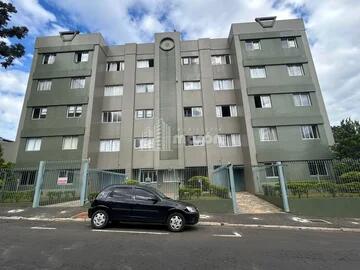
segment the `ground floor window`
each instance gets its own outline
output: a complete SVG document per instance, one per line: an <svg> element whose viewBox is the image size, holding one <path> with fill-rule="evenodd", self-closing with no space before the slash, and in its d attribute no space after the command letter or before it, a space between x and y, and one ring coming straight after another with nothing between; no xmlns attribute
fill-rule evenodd
<svg viewBox="0 0 360 270"><path fill-rule="evenodd" d="M67 184L72 184L74 181L74 170L72 169L68 170L63 170L59 171L58 179L59 178L67 178Z"/></svg>
<svg viewBox="0 0 360 270"><path fill-rule="evenodd" d="M36 171L23 171L25 172L21 172L20 185L34 185L36 180Z"/></svg>
<svg viewBox="0 0 360 270"><path fill-rule="evenodd" d="M309 171L311 176L327 176L328 174L328 172L326 164L324 161L311 161L307 163L309 164L308 165Z"/></svg>
<svg viewBox="0 0 360 270"><path fill-rule="evenodd" d="M275 165L275 163L265 163L264 165L266 166L265 169L266 178L277 178L279 176L278 173L278 167L273 165Z"/></svg>

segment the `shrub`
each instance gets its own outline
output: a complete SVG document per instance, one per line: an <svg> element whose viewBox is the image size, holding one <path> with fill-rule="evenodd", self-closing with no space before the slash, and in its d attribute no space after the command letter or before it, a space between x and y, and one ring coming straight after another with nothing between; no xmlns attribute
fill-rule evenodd
<svg viewBox="0 0 360 270"><path fill-rule="evenodd" d="M94 193L90 193L88 196L88 201L92 202L93 201L94 201L98 194L97 192L92 192Z"/></svg>
<svg viewBox="0 0 360 270"><path fill-rule="evenodd" d="M229 193L228 188L224 187L222 187L215 185L210 185L210 195L214 195L218 197L226 199L229 198Z"/></svg>
<svg viewBox="0 0 360 270"><path fill-rule="evenodd" d="M360 182L351 182L353 183L340 184L338 185L339 191L339 192L346 193L359 193L359 197L360 195Z"/></svg>
<svg viewBox="0 0 360 270"><path fill-rule="evenodd" d="M195 188L202 189L202 191L209 191L210 183L209 178L205 176L194 176L187 180L187 181L185 185L188 188Z"/></svg>
<svg viewBox="0 0 360 270"><path fill-rule="evenodd" d="M125 184L130 185L137 185L140 183L136 180L132 179L127 179L125 182Z"/></svg>
<svg viewBox="0 0 360 270"><path fill-rule="evenodd" d="M314 185L317 191L324 191L330 193L334 198L339 190L339 188L337 184L333 182L325 181L327 182L323 181Z"/></svg>
<svg viewBox="0 0 360 270"><path fill-rule="evenodd" d="M354 171L360 171L359 161L358 160L354 160L348 159L350 160L343 160L335 164L334 165L334 171L336 175L342 175L342 174Z"/></svg>
<svg viewBox="0 0 360 270"><path fill-rule="evenodd" d="M279 184L273 185L268 184L264 184L262 185L263 191L265 196L276 196L280 195L280 188Z"/></svg>
<svg viewBox="0 0 360 270"><path fill-rule="evenodd" d="M359 182L360 184L360 172L354 171L349 172L345 173L340 176L341 183L345 184L346 183Z"/></svg>
<svg viewBox="0 0 360 270"><path fill-rule="evenodd" d="M291 182L291 181L287 184L287 188L290 190L293 195L297 195L300 199L301 197L301 196L305 194L308 198L309 192L309 191L315 187L316 182Z"/></svg>
<svg viewBox="0 0 360 270"><path fill-rule="evenodd" d="M179 191L179 199L184 200L189 200L193 198L194 197L199 198L201 195L201 189L193 188L180 188Z"/></svg>
<svg viewBox="0 0 360 270"><path fill-rule="evenodd" d="M34 192L35 191L31 190L29 191L5 191L0 194L0 201L3 202L30 202L33 200Z"/></svg>

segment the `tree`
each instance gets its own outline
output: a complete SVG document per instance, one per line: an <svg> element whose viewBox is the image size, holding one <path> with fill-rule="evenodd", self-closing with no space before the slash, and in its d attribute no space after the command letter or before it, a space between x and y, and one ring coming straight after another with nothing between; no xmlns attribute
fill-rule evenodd
<svg viewBox="0 0 360 270"><path fill-rule="evenodd" d="M351 120L351 117L346 119L342 120L339 126L333 126L332 129L334 136L335 143L332 149L336 156L341 159L347 158L356 159L360 159L360 125L359 121Z"/></svg>
<svg viewBox="0 0 360 270"><path fill-rule="evenodd" d="M0 145L0 169L3 168L8 168L12 167L13 164L10 162L6 162L3 158L3 152L1 144Z"/></svg>
<svg viewBox="0 0 360 270"><path fill-rule="evenodd" d="M8 26L12 13L17 13L16 8L10 3L6 3L0 0L0 60L0 64L5 68L13 64L14 59L22 57L25 53L25 49L23 45L19 43L11 44L7 44L3 39L8 38L12 38L16 37L17 39L21 39L26 36L28 31L27 27L23 26Z"/></svg>

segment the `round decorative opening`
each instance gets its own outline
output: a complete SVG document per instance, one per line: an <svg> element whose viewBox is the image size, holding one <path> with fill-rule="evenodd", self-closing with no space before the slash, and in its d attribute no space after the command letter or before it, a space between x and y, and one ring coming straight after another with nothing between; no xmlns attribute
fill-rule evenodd
<svg viewBox="0 0 360 270"><path fill-rule="evenodd" d="M160 43L160 48L163 50L168 51L174 48L175 44L173 40L169 38L167 38L163 39Z"/></svg>

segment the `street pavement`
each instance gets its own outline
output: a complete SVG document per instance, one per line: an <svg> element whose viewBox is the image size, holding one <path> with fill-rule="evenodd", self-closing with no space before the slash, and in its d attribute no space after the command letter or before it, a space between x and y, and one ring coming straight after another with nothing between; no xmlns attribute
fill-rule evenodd
<svg viewBox="0 0 360 270"><path fill-rule="evenodd" d="M139 269L201 269L252 269L256 270L285 269L359 269L360 263L360 232L332 232L250 228L223 226L191 226L181 233L170 233L162 226L119 225L115 224L105 230L92 230L89 222L55 222L16 220L0 220L0 269L107 269L122 269L126 270Z"/></svg>

